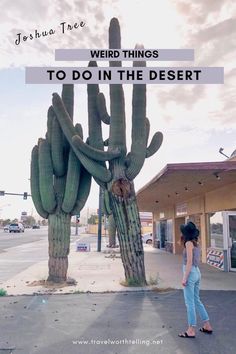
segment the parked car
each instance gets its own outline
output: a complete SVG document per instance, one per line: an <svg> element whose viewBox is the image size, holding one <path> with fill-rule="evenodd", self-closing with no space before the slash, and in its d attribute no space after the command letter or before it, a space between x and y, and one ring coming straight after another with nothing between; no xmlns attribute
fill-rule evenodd
<svg viewBox="0 0 236 354"><path fill-rule="evenodd" d="M147 233L143 235L142 234L142 239L143 243L148 244L152 244L153 240L152 235L152 233Z"/></svg>
<svg viewBox="0 0 236 354"><path fill-rule="evenodd" d="M9 230L9 224L8 224L4 226L4 229L3 227L4 232L8 232Z"/></svg>
<svg viewBox="0 0 236 354"><path fill-rule="evenodd" d="M24 227L22 223L11 223L9 226L9 233L13 232L17 233L15 232L21 233L19 232L24 232Z"/></svg>
<svg viewBox="0 0 236 354"><path fill-rule="evenodd" d="M30 228L31 230L31 225L25 224L24 225L25 230L26 228Z"/></svg>
<svg viewBox="0 0 236 354"><path fill-rule="evenodd" d="M32 229L40 229L40 225L36 224L35 223L32 227Z"/></svg>

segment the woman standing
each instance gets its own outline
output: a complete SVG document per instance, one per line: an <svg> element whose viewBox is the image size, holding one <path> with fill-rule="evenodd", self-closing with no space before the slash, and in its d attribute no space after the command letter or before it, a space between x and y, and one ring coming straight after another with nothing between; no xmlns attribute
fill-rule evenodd
<svg viewBox="0 0 236 354"><path fill-rule="evenodd" d="M205 308L200 299L199 295L201 275L199 268L200 258L200 248L198 242L199 231L196 227L194 223L188 222L187 224L179 226L183 236L182 237L184 245L183 258L183 278L182 283L183 287L185 304L187 309L188 329L184 333L180 333L178 337L189 338L195 338L196 316L196 309L199 314L201 319L203 322L203 326L200 331L207 334L212 334L212 328L209 321L209 317L207 312Z"/></svg>

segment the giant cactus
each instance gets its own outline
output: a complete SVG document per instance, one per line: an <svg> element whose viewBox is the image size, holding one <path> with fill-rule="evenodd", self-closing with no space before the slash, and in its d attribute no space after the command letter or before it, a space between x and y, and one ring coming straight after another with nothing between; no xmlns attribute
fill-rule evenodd
<svg viewBox="0 0 236 354"><path fill-rule="evenodd" d="M63 132L78 158L87 171L92 174L96 181L104 188L108 190L110 202L117 229L125 275L127 283L146 284L143 247L141 237L141 227L133 181L141 169L146 158L151 156L160 148L162 141L162 135L159 131L154 135L149 146L147 146L149 134L149 121L146 117L146 85L142 84L133 85L132 112L132 141L131 150L127 155L126 138L125 106L123 89L121 84L110 84L110 116L107 111L104 94L100 93L98 85L88 84L88 90L89 139L85 144L74 127L59 95L53 94L53 107ZM109 35L109 46L112 50L121 48L120 28L118 20L114 18L110 22ZM102 138L101 121L110 125L109 137L104 143ZM110 66L121 66L121 62L110 62ZM145 66L144 62L137 62L133 65ZM104 145L108 146L108 150L104 151ZM109 161L109 169L106 165L105 161ZM90 65L97 65L91 61Z"/></svg>
<svg viewBox="0 0 236 354"><path fill-rule="evenodd" d="M48 115L46 139L39 139L38 144L32 149L31 168L31 191L34 204L38 213L44 218L48 218L49 224L48 236L49 244L49 273L48 280L56 282L65 281L67 276L68 262L68 257L70 246L70 242L71 216L78 214L83 207L87 199L90 190L91 180L91 176L81 164L70 147L61 129L57 120L52 106L48 109ZM73 116L73 85L64 85L62 93L62 98L66 111L72 122ZM78 123L75 127L75 129L82 140L82 131L81 127Z"/></svg>

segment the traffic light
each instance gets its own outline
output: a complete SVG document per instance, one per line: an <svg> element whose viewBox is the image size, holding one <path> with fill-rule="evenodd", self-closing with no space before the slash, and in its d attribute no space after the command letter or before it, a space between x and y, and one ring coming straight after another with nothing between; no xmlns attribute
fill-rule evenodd
<svg viewBox="0 0 236 354"><path fill-rule="evenodd" d="M80 215L76 215L76 223L79 223L80 221Z"/></svg>
<svg viewBox="0 0 236 354"><path fill-rule="evenodd" d="M27 192L24 192L23 197L24 200L26 200L28 195Z"/></svg>
<svg viewBox="0 0 236 354"><path fill-rule="evenodd" d="M5 191L0 191L0 196L4 196L5 195Z"/></svg>

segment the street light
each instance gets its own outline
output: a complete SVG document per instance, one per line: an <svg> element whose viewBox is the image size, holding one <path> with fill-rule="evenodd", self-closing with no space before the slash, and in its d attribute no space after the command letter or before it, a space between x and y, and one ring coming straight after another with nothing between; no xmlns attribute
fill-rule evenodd
<svg viewBox="0 0 236 354"><path fill-rule="evenodd" d="M219 150L219 153L226 157L227 158L229 158L229 156L227 156L227 155L223 153L224 148L221 147Z"/></svg>

